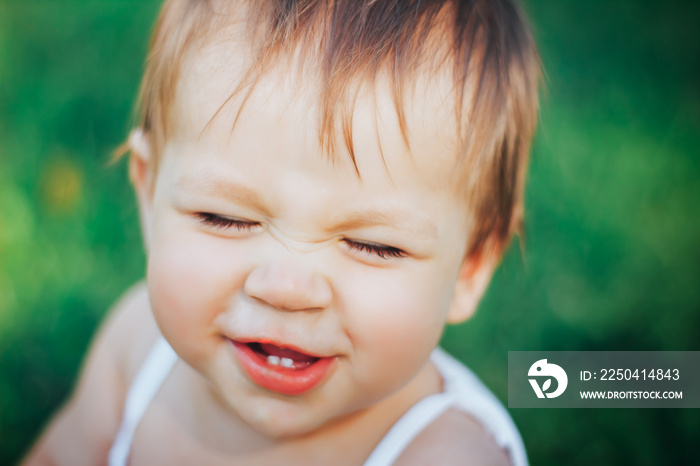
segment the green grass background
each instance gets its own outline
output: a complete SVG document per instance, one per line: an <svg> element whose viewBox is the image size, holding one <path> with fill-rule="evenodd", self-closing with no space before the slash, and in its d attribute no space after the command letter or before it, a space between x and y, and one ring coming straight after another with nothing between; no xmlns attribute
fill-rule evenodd
<svg viewBox="0 0 700 466"><path fill-rule="evenodd" d="M466 324L447 329L443 345L473 367L505 402L507 390L507 350L700 350L700 110L700 2L530 0L526 2L546 70L546 89L529 175L524 253L513 247L506 256L477 315ZM125 288L144 276L144 261L134 199L127 182L124 163L109 167L110 151L123 140L127 130L158 1L22 1L0 0L0 464L15 464L52 413L70 391L89 340L107 309ZM697 464L700 411L692 409L611 409L547 410L512 410L534 465Z"/></svg>

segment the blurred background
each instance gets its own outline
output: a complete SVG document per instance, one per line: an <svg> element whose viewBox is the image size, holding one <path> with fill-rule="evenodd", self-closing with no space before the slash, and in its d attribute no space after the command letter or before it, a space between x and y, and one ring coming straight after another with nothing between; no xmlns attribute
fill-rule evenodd
<svg viewBox="0 0 700 466"><path fill-rule="evenodd" d="M546 86L529 175L524 249L511 246L475 318L463 325L446 329L443 346L471 366L507 404L507 351L520 350L700 350L700 72L700 2L530 0L526 2L546 70ZM130 285L144 277L144 258L134 198L128 185L124 161L110 166L110 153L127 134L150 31L158 10L158 1L0 1L0 464L15 464L70 391L92 335L111 304ZM700 412L692 409L523 409L510 411L521 430L533 465L697 464Z"/></svg>

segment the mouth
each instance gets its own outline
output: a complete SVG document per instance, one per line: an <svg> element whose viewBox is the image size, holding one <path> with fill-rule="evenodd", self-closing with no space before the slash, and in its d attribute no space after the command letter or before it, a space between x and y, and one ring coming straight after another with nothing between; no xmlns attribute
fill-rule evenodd
<svg viewBox="0 0 700 466"><path fill-rule="evenodd" d="M259 341L247 342L232 340L236 355L244 370L255 383L269 390L286 395L298 395L310 390L319 384L330 370L335 357L321 357L308 354L293 349Z"/></svg>

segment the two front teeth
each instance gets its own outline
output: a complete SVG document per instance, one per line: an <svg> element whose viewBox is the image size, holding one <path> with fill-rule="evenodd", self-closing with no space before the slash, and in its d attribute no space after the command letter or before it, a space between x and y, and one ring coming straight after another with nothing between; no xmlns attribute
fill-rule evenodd
<svg viewBox="0 0 700 466"><path fill-rule="evenodd" d="M281 366L287 368L294 369L294 362L292 359L285 357L280 357L272 355L267 355L267 364L275 366Z"/></svg>

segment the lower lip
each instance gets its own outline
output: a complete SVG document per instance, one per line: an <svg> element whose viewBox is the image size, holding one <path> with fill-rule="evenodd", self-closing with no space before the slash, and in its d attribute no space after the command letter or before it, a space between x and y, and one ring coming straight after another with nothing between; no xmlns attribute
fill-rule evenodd
<svg viewBox="0 0 700 466"><path fill-rule="evenodd" d="M232 341L237 357L245 371L255 383L269 390L287 395L298 395L310 390L319 384L324 378L330 369L335 358L327 357L321 358L309 366L302 369L292 369L279 366L272 366L267 363L265 358L254 351L247 345L236 341Z"/></svg>

